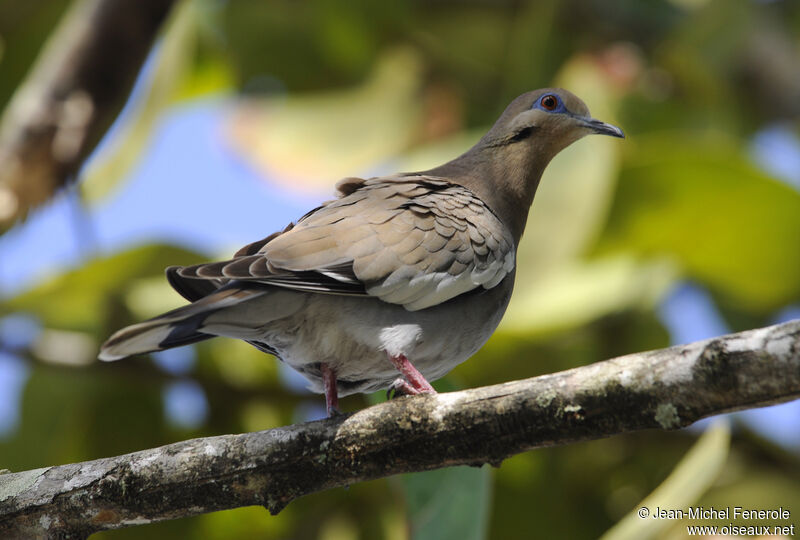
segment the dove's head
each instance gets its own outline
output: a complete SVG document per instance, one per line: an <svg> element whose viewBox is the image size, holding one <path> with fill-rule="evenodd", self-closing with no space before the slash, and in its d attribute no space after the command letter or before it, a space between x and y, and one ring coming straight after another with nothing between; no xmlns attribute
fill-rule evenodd
<svg viewBox="0 0 800 540"><path fill-rule="evenodd" d="M448 163L427 172L431 174L445 177L470 189L485 201L508 225L517 241L523 232L529 209L545 167L556 154L572 143L589 134L601 134L625 138L620 128L593 118L583 101L567 90L548 88L525 93L511 102L487 134L469 151Z"/></svg>
<svg viewBox="0 0 800 540"><path fill-rule="evenodd" d="M492 129L492 137L499 137L498 142L505 142L510 144L527 142L532 151L544 154L548 160L570 144L589 134L601 134L624 138L622 130L615 126L592 118L587 107L582 100L570 92L563 89L546 88L529 92L518 97L510 104Z"/></svg>

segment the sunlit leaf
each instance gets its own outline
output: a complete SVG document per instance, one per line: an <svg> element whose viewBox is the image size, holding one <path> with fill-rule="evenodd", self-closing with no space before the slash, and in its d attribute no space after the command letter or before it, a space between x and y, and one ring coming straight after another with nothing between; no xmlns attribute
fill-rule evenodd
<svg viewBox="0 0 800 540"><path fill-rule="evenodd" d="M690 277L706 284L729 302L744 308L763 312L782 306L800 297L800 193L763 173L745 160L742 147L718 136L687 140L686 136L669 134L639 138L631 147L621 176L612 216L601 243L602 252L635 252L644 256L673 257Z"/></svg>
<svg viewBox="0 0 800 540"><path fill-rule="evenodd" d="M234 107L226 130L232 148L272 181L285 183L289 189L330 192L334 182L341 178L364 172L405 149L418 122L420 110L417 98L421 74L420 59L408 48L389 51L381 60L368 80L361 86L345 90L277 98L250 99Z"/></svg>
<svg viewBox="0 0 800 540"><path fill-rule="evenodd" d="M529 334L565 329L584 324L607 314L628 309L652 309L666 292L677 275L674 265L663 259L644 263L627 256L618 256L583 262L576 261L559 267L534 280L514 295L501 325L502 330Z"/></svg>

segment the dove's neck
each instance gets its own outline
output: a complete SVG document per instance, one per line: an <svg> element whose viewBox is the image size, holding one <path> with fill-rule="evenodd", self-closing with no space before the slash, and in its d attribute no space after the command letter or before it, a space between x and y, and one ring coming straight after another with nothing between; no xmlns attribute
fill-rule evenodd
<svg viewBox="0 0 800 540"><path fill-rule="evenodd" d="M453 182L467 187L491 208L494 212L509 228L517 244L522 236L533 199L544 169L551 159L546 152L535 152L530 141L526 140L504 144L492 144L484 138L469 151L452 161L429 171L429 174L445 177Z"/></svg>

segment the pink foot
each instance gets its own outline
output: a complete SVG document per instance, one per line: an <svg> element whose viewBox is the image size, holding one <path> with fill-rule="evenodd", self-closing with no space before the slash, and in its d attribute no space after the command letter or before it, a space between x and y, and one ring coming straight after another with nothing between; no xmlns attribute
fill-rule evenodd
<svg viewBox="0 0 800 540"><path fill-rule="evenodd" d="M394 388L407 395L414 395L423 393L436 394L437 392L425 378L411 363L404 355L393 356L389 354L389 358L398 371L402 374L405 380L400 379L393 384Z"/></svg>
<svg viewBox="0 0 800 540"><path fill-rule="evenodd" d="M338 409L338 394L336 380L336 372L326 363L321 363L320 368L323 381L323 385L326 401L326 409L329 418L341 413Z"/></svg>

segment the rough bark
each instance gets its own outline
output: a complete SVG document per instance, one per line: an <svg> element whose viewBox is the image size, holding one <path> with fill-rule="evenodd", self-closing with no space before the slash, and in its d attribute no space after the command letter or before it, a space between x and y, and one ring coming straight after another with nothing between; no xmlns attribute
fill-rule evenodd
<svg viewBox="0 0 800 540"><path fill-rule="evenodd" d="M0 537L84 538L94 531L135 525L247 505L262 505L275 514L297 496L395 474L462 464L498 464L509 456L538 447L560 445L643 429L677 429L704 417L744 408L763 406L800 398L800 320L786 323L682 346L626 356L554 374L453 393L403 398L330 419L253 433L202 438L110 458L0 475Z"/></svg>
<svg viewBox="0 0 800 540"><path fill-rule="evenodd" d="M0 231L6 229L31 208L47 200L72 177L121 110L135 79L174 0L78 0L49 40L24 84L19 87L4 112L0 126Z"/></svg>

